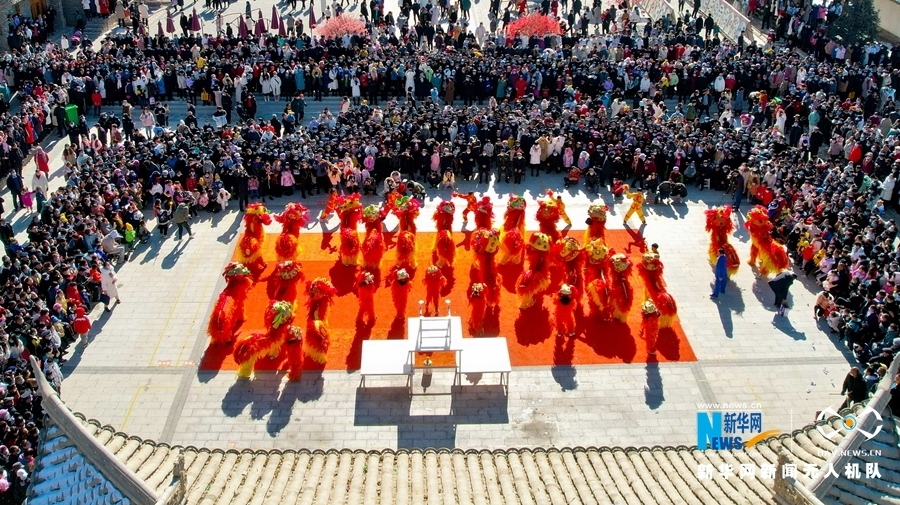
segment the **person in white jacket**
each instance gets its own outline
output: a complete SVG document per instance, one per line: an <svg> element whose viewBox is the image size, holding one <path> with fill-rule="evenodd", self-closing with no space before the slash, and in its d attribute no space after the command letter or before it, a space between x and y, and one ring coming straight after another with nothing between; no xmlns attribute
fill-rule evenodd
<svg viewBox="0 0 900 505"><path fill-rule="evenodd" d="M107 296L105 307L105 311L110 311L112 301L114 298L117 304L121 303L117 285L118 279L114 270L110 262L106 261L100 270L101 292Z"/></svg>
<svg viewBox="0 0 900 505"><path fill-rule="evenodd" d="M31 185L32 189L35 193L35 196L37 200L37 210L39 213L43 210L43 206L47 196L49 193L49 185L47 176L40 170L36 170L32 178ZM884 200L888 202L888 199Z"/></svg>
<svg viewBox="0 0 900 505"><path fill-rule="evenodd" d="M282 81L280 76L276 73L270 77L270 85L272 93L274 97L275 101L279 101L281 92Z"/></svg>

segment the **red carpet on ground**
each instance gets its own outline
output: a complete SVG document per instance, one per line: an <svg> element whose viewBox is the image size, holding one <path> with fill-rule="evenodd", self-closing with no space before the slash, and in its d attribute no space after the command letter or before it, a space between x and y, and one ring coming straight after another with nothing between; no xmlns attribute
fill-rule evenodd
<svg viewBox="0 0 900 505"><path fill-rule="evenodd" d="M576 339L557 338L553 318L552 297L545 295L543 305L520 311L514 289L522 265L498 266L501 277L502 293L499 315L485 315L485 336L506 336L512 366L541 366L647 362L648 358L644 342L640 335L640 302L643 298L643 286L635 271L632 280L636 300L626 322L604 322L576 312ZM375 298L377 320L373 327L358 326L356 322L358 303L354 290L355 269L341 265L338 255L339 237L337 233L301 234L303 272L308 282L317 277L329 278L339 291L329 317L331 342L324 365L305 359L304 370L355 370L359 368L362 340L406 338L406 318L418 315L417 301L425 298L425 289L421 279L431 262L434 233L419 232L417 236L418 269L415 274L408 306L403 317L397 317L388 288L384 286L383 277L395 259L393 233L384 234L389 249L385 253L379 289ZM471 255L470 248L471 232L453 233L457 244L456 264L452 274L446 269L444 274L449 279L441 298L451 300L451 312L462 317L466 337L470 336L467 329L469 310L466 294L470 278ZM251 290L245 307L246 320L240 330L240 336L264 330L263 313L269 302L266 295L265 280L277 262L274 248L278 234L267 234L263 251L269 267ZM655 361L695 361L696 357L677 319L674 328L660 330ZM636 265L647 246L637 230L607 230L607 244L612 249L629 254ZM236 370L237 366L231 355L231 348L208 347L200 366L201 370ZM299 309L294 324L305 329L306 311L306 296L304 287L300 287ZM284 355L274 360L263 358L256 363L256 370L283 369ZM439 353L431 357L436 366L453 364L451 353ZM583 231L567 232L581 241ZM446 310L442 302L441 316Z"/></svg>

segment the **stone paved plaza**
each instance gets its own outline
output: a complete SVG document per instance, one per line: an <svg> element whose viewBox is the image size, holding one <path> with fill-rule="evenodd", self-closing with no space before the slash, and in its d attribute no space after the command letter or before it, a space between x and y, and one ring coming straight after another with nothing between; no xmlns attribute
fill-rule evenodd
<svg viewBox="0 0 900 505"><path fill-rule="evenodd" d="M242 225L235 201L226 213L204 214L193 223L195 239L161 241L156 234L118 271L122 303L106 314L98 306L91 345L75 347L66 364L62 398L72 410L126 432L165 443L226 448L363 448L430 447L495 448L516 446L661 445L695 444L698 403L757 403L764 415L764 429L788 432L813 420L817 410L841 404L840 385L849 366L847 350L837 346L812 318L815 286L802 277L792 290L792 307L788 319L774 317L773 296L766 283L744 263L725 294L716 301L708 299L713 275L707 260L703 210L724 202L721 193L693 190L684 205L647 206L646 242L659 244L669 289L678 302L681 324L697 357L696 362L514 368L507 396L487 377L482 385L451 393L452 371L437 369L429 387L423 389L421 373L414 378L416 395L407 396L402 378L371 379L368 391L360 391L358 372L305 372L300 383L288 383L283 374L261 373L249 381L237 381L234 372L202 372L197 369L207 344L204 328L222 283L219 273L230 258ZM457 188L491 196L497 203L514 191L533 199L548 189L563 190L560 175L527 178L524 185L460 183ZM591 199L576 189L563 193L575 228L582 228ZM430 217L437 202L450 192L432 190L419 219L419 230L433 230ZM601 196L612 208L607 226L620 229L627 204L616 204L605 190ZM749 255L749 236L739 227L733 241L743 260ZM309 226L309 234L335 230L339 222L335 218ZM473 22L486 21L487 1L473 5ZM62 142L53 144L51 167L61 167ZM315 216L324 204L324 196L304 201ZM13 222L22 233L30 215L19 211ZM285 198L265 203L276 213L288 202ZM280 111L281 106L260 101L260 110ZM273 3L269 0L257 3L267 18ZM243 12L243 3L232 3L228 14ZM52 184L62 184L60 169L53 174ZM386 220L387 230L396 228L396 218ZM25 180L30 182L33 163L26 168ZM363 197L364 206L381 198Z"/></svg>

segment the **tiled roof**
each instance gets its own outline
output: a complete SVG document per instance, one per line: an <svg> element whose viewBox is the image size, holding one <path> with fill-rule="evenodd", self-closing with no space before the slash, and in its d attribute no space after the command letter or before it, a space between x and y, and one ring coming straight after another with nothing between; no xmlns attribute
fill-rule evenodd
<svg viewBox="0 0 900 505"><path fill-rule="evenodd" d="M806 503L860 504L865 503L900 503L900 423L884 407L884 393L869 403L884 412L880 432L870 440L861 439L856 431L845 437L839 416L826 421L836 432L828 439L813 425L759 443L748 449L737 451L699 450L695 447L595 448L528 448L501 450L316 450L228 450L170 446L131 436L64 409L47 411L50 416L33 482L31 503L176 503L203 504L389 504L426 503L531 505L612 503L745 504L776 503L776 487L781 498L790 493L806 495ZM844 463L878 463L881 479L809 479L803 472L807 464L826 469L828 462L841 464L834 470L843 474ZM798 466L796 482L762 477L761 465L779 465L779 456ZM86 433L96 446L82 462L83 443L74 445L66 433ZM837 458L828 455L836 449L881 450L881 455ZM114 479L108 479L107 466L95 463L104 454L113 460ZM699 465L713 465L712 478L698 480ZM740 464L751 464L756 470L752 477L739 478ZM727 479L718 473L721 464L733 467L735 475ZM870 415L859 417L871 431L876 419ZM77 429L59 427L66 421L77 425ZM820 499L812 495L815 489L821 490ZM859 415L864 406L853 408Z"/></svg>
<svg viewBox="0 0 900 505"><path fill-rule="evenodd" d="M337 503L475 503L536 504L613 503L639 504L658 503L774 503L774 479L762 479L759 469L763 464L777 464L779 451L785 451L799 469L797 479L802 486L810 483L801 470L808 463L821 467L827 461L821 456L837 448L844 436L838 432L831 441L811 425L788 435L772 438L744 451L698 451L695 447L523 449L497 451L423 450L242 451L168 446L117 432L112 428L76 415L89 433L160 496L168 487L179 455L183 453L187 504ZM834 484L824 502L829 503L885 502L900 499L900 455L897 423L886 415L882 432L861 448L882 450L881 458L860 458L858 462L878 461L884 481L866 481L865 485L843 479ZM51 429L42 451L42 465L58 468L53 461L66 444ZM53 487L55 476L42 470L35 477L34 493L38 503L61 503L40 493ZM716 468L711 480L697 480L697 466L709 464ZM737 478L741 463L752 464L756 469L754 478ZM732 465L736 477L722 478L717 472L720 464ZM68 472L66 479L80 482L80 477ZM90 469L82 474L87 480L96 475ZM109 485L100 479L95 488ZM838 429L839 417L830 422ZM63 460L64 469L73 465Z"/></svg>

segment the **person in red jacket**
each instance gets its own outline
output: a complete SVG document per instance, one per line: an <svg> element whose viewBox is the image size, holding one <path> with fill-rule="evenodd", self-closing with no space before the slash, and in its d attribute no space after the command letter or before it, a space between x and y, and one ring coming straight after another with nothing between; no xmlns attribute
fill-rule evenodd
<svg viewBox="0 0 900 505"><path fill-rule="evenodd" d="M85 314L85 309L80 306L76 310L76 317L72 323L72 327L75 332L81 339L84 345L88 345L88 334L91 329L91 323L89 319Z"/></svg>

